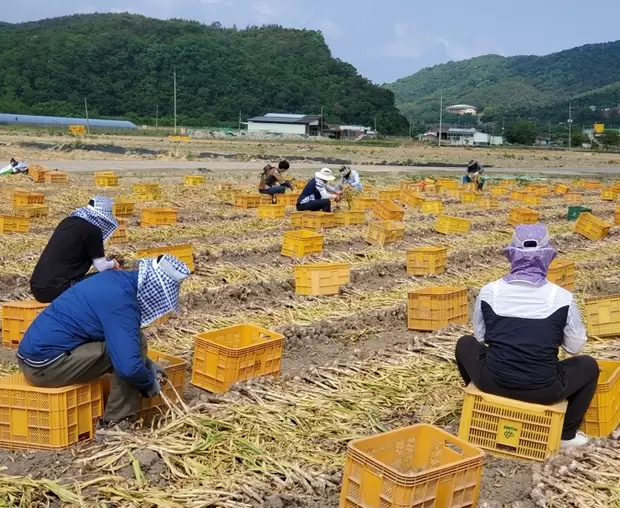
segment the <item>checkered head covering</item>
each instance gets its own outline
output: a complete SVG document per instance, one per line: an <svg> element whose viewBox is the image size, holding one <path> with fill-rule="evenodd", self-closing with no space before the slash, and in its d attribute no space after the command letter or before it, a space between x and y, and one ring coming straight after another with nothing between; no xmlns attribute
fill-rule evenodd
<svg viewBox="0 0 620 508"><path fill-rule="evenodd" d="M88 206L76 209L71 215L79 217L96 226L101 230L104 242L110 238L118 227L118 222L113 214L113 201L109 198L102 196L94 196L89 202Z"/></svg>
<svg viewBox="0 0 620 508"><path fill-rule="evenodd" d="M190 275L190 271L186 264L168 253L155 258L143 258L138 263L138 284L137 297L140 309L140 315L141 327L145 327L154 321L174 310L178 312L180 287L182 282Z"/></svg>
<svg viewBox="0 0 620 508"><path fill-rule="evenodd" d="M526 282L536 286L541 286L545 284L549 266L557 254L556 250L552 247L546 226L539 224L520 225L515 228L512 243L504 249L504 253L511 263L511 273L503 278L507 282Z"/></svg>

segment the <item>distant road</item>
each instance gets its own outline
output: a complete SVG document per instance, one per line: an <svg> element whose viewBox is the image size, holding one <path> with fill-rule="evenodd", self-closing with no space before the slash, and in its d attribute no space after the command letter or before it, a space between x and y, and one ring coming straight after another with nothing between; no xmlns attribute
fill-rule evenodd
<svg viewBox="0 0 620 508"><path fill-rule="evenodd" d="M200 162L178 161L121 160L117 161L109 160L72 160L56 161L41 161L40 163L51 168L56 168L62 171L91 173L96 171L107 170L142 172L173 170L184 170L191 171L200 168L227 171L242 170L260 171L264 166L266 162L256 162L204 161ZM608 167L604 168L492 168L487 170L488 173L522 173L529 172L553 175L565 175L588 174L593 175L597 174L610 175L620 174L620 167ZM464 171L464 168L387 166L379 165L352 165L363 172L406 172L410 173L429 172L453 172ZM293 170L302 170L308 173L318 170L321 164L295 163L291 165Z"/></svg>

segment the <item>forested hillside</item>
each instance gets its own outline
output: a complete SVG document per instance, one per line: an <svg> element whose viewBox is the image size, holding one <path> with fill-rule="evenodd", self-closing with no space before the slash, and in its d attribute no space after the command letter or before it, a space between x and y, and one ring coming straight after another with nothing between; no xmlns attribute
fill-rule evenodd
<svg viewBox="0 0 620 508"><path fill-rule="evenodd" d="M395 106L392 92L376 86L358 74L354 67L333 57L321 34L315 31L289 29L273 26L240 30L179 20L162 21L129 14L71 16L15 25L0 25L0 112L60 115L81 115L87 97L92 116L125 117L140 122L154 119L159 108L160 120L170 120L173 110L173 72L175 65L178 77L178 110L180 123L188 125L212 125L229 122L236 125L240 111L244 118L269 112L318 114L323 106L328 121L372 125L376 116L379 129L386 133L406 132L409 126Z"/></svg>
<svg viewBox="0 0 620 508"><path fill-rule="evenodd" d="M500 117L525 117L553 121L566 121L568 114L568 101L573 100L578 121L594 120L602 114L590 109L614 108L620 103L620 41L608 43L588 45L544 56L528 56L506 57L490 55L459 62L451 62L422 70L415 74L384 86L395 93L397 104L406 115L415 121L428 122L436 121L439 109L440 91L443 90L444 105L463 103L477 106L487 120L496 120Z"/></svg>

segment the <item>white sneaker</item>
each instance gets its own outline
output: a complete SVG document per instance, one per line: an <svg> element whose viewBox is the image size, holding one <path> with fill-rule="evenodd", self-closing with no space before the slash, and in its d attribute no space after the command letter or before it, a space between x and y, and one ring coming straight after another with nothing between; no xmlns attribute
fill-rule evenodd
<svg viewBox="0 0 620 508"><path fill-rule="evenodd" d="M589 443L589 439L582 431L578 431L574 439L568 440L561 440L561 448L572 448L584 446Z"/></svg>

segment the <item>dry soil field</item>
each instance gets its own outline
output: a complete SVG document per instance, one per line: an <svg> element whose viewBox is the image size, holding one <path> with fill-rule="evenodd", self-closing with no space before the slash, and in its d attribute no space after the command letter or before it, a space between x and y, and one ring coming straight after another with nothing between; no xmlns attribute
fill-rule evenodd
<svg viewBox="0 0 620 508"><path fill-rule="evenodd" d="M241 323L254 323L285 334L282 376L239 385L226 395L213 395L187 385L183 404L157 427L117 436L105 445L85 444L64 452L1 452L0 506L108 506L321 508L336 507L348 440L419 422L433 423L456 433L463 399L458 374L452 360L456 338L469 331L469 326L453 327L431 334L407 330L406 301L409 290L437 285L467 286L471 305L480 287L504 274L508 266L500 251L510 240L511 230L507 223L508 210L516 204L500 196L500 210L486 211L441 194L447 214L472 220L470 234L446 237L434 231L435 216L408 208L404 241L383 248L365 244L366 225L325 230L324 253L306 258L309 263L344 261L352 264L351 283L333 298L296 296L292 269L298 261L281 256L282 233L292 228L289 220L258 220L256 210L237 209L223 202L217 185L229 182L254 193L257 172L206 172L206 186L184 188L179 170L157 173L122 173L119 188L95 188L92 175L72 175L69 185L34 184L25 176L1 177L1 189L18 187L44 192L51 216L34 220L29 233L0 235L0 301L30 298L27 280L52 230L61 219L96 193L114 197L132 197L132 183L160 181L164 194L157 204L179 209L179 223L175 226L139 228L139 210L154 203L140 203L128 224L129 243L107 247L131 264L139 248L188 242L193 246L196 270L182 288L182 310L167 323L147 330L150 346L191 360L195 333ZM620 442L607 438L571 455L562 455L542 465L486 458L479 507L620 507ZM565 220L567 205L560 196L551 195L537 208L562 258L576 261L576 298L616 293L619 279L620 229L614 228L606 239L594 243L572 232L574 223ZM406 273L405 254L413 246L447 245L449 249L448 271L442 276L410 277ZM600 201L599 191L585 191L583 204L613 224L615 203ZM620 342L592 340L586 349L598 358L617 358ZM367 176L379 189L397 187L400 176ZM2 373L16 371L12 350L2 349ZM10 199L1 197L0 212L11 213ZM40 150L22 154L29 160L42 157ZM3 146L0 151L6 158L14 147Z"/></svg>

